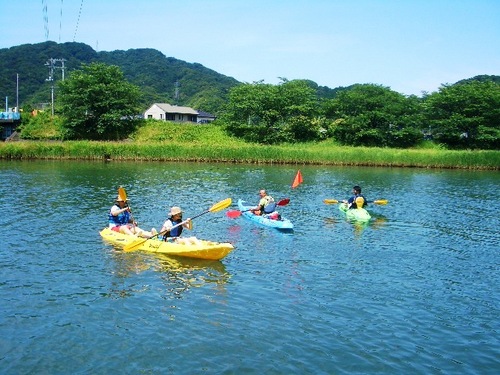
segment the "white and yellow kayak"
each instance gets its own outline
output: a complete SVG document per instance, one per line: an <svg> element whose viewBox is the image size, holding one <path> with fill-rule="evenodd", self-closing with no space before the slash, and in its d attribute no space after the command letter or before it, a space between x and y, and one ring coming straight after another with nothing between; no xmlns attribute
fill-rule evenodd
<svg viewBox="0 0 500 375"><path fill-rule="evenodd" d="M203 240L197 240L195 244L168 242L162 241L156 237L144 241L137 249L145 251L169 255L194 258L210 260L220 260L229 254L235 248L229 243L222 243ZM100 233L103 239L113 244L123 247L137 240L137 237L113 231L108 228L104 228Z"/></svg>

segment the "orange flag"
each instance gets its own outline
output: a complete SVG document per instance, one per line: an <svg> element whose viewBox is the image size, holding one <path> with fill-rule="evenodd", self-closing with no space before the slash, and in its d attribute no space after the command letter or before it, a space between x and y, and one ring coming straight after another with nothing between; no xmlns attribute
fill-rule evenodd
<svg viewBox="0 0 500 375"><path fill-rule="evenodd" d="M298 170L296 175L292 184L292 188L296 188L299 184L303 182L303 179L300 170Z"/></svg>

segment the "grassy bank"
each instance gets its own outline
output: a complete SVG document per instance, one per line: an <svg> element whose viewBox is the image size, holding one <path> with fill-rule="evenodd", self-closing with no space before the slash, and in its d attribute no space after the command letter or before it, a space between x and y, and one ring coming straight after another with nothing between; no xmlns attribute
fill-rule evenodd
<svg viewBox="0 0 500 375"><path fill-rule="evenodd" d="M500 151L453 151L440 149L435 147L418 149L401 149L350 147L339 146L330 141L315 143L268 146L247 143L227 136L221 129L215 126L175 125L159 126L153 124L140 129L130 140L121 142L63 141L25 141L0 143L0 159L65 159L100 160L183 161L255 163L298 164L379 166L438 168L483 169L500 169Z"/></svg>

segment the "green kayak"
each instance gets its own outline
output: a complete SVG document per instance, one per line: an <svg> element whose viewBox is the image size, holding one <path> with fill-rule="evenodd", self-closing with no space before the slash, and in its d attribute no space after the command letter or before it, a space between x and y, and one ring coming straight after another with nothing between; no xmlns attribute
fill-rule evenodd
<svg viewBox="0 0 500 375"><path fill-rule="evenodd" d="M339 205L339 210L345 214L347 219L351 221L361 221L366 222L370 220L371 216L367 210L363 208L361 208L349 209L346 203L343 203Z"/></svg>

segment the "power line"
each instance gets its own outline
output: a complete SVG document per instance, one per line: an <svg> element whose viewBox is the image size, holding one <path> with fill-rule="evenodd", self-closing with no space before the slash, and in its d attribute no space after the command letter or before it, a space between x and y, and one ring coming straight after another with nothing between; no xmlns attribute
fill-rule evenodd
<svg viewBox="0 0 500 375"><path fill-rule="evenodd" d="M59 44L61 41L62 24L63 12L63 0L61 0L60 16L59 33Z"/></svg>
<svg viewBox="0 0 500 375"><path fill-rule="evenodd" d="M82 11L83 5L84 0L81 0L80 8L79 11L78 15L77 22L73 39L73 42L75 42L76 38L76 36L79 26L80 19Z"/></svg>
<svg viewBox="0 0 500 375"><path fill-rule="evenodd" d="M45 36L45 40L48 41L49 37L49 29L48 16L48 12L47 5L45 1L46 0L42 0L43 14L44 24Z"/></svg>

